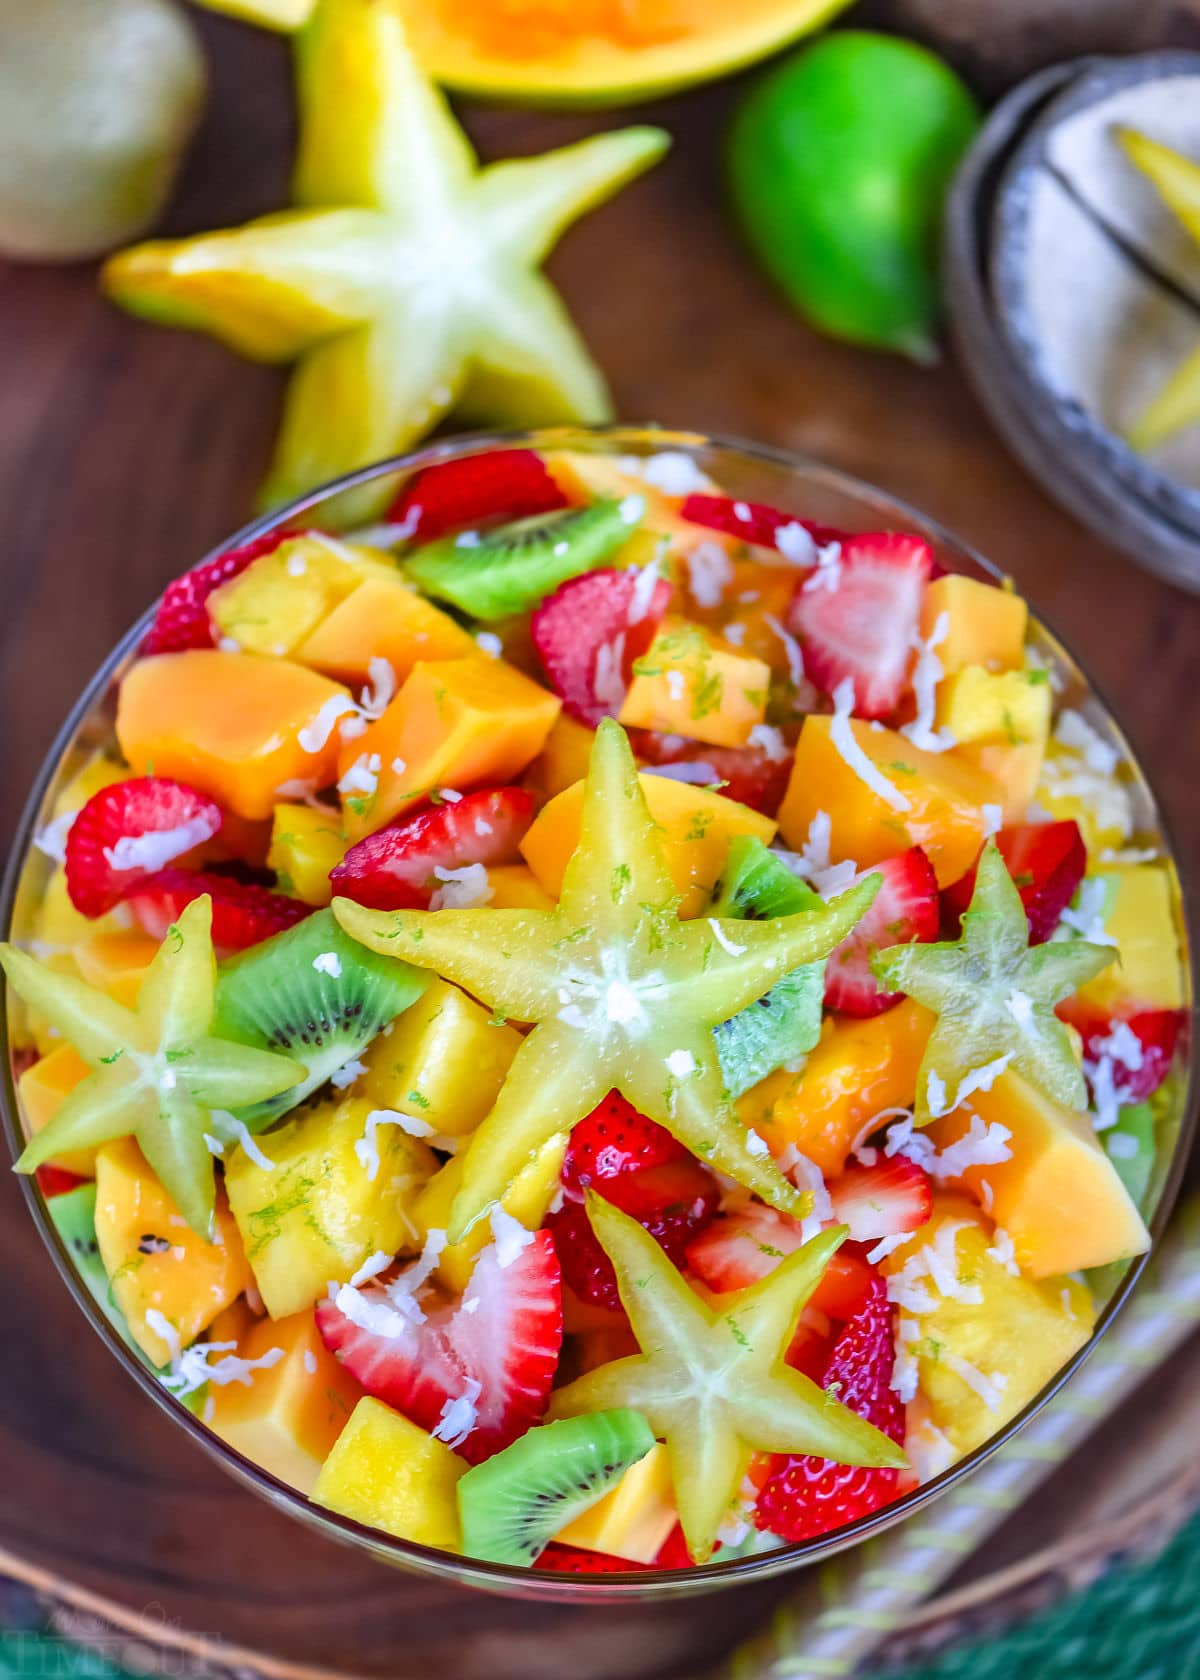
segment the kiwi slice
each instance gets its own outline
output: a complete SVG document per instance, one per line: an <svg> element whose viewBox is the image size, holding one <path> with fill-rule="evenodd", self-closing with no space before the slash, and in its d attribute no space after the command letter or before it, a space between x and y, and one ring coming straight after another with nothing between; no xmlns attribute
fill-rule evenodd
<svg viewBox="0 0 1200 1680"><path fill-rule="evenodd" d="M822 961L800 966L783 977L770 991L715 1029L718 1057L728 1091L736 1098L780 1066L810 1052L820 1037L826 964ZM732 841L724 870L714 890L712 908L715 915L744 919L762 919L799 913L821 906L821 898L783 864L759 839L741 835Z"/></svg>
<svg viewBox="0 0 1200 1680"><path fill-rule="evenodd" d="M622 501L609 497L495 526L491 530L471 531L440 539L417 551L406 563L407 575L428 594L448 601L476 619L497 620L530 610L566 580L605 564L629 538L643 511L632 507L633 497Z"/></svg>
<svg viewBox="0 0 1200 1680"><path fill-rule="evenodd" d="M422 995L430 976L404 962L371 952L344 932L329 909L325 908L222 965L218 979L214 1034L260 1048L284 1051L305 1065L308 1077L275 1098L238 1110L235 1116L253 1131L260 1131L307 1098L347 1062L358 1056L378 1033Z"/></svg>
<svg viewBox="0 0 1200 1680"><path fill-rule="evenodd" d="M508 1565L530 1566L561 1529L608 1494L628 1469L655 1446L654 1433L642 1415L626 1408L577 1416L531 1429L507 1448L466 1473L457 1484L465 1554Z"/></svg>
<svg viewBox="0 0 1200 1680"><path fill-rule="evenodd" d="M146 1363L145 1356L131 1337L123 1316L112 1298L107 1274L100 1256L95 1230L96 1184L87 1183L48 1199L47 1208L53 1223L65 1245L77 1275L107 1319L142 1362Z"/></svg>

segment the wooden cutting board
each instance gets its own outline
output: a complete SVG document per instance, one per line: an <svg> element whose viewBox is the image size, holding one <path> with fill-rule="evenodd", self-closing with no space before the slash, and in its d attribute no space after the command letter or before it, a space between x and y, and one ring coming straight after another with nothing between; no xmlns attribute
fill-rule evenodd
<svg viewBox="0 0 1200 1680"><path fill-rule="evenodd" d="M11 1184L0 1182L0 1331L6 1351L0 1403L0 1571L16 1584L0 1600L16 1616L26 1590L109 1629L124 1627L173 1674L190 1651L199 1671L223 1663L272 1674L282 1665L401 1680L444 1674L458 1680L657 1680L696 1672L755 1625L785 1586L765 1586L663 1608L561 1611L460 1592L405 1577L314 1537L233 1485L138 1393L92 1335L57 1280ZM735 88L727 85L649 110L678 136L670 162L570 235L552 268L613 383L622 416L731 433L804 450L876 482L939 517L1006 567L1109 690L1160 791L1192 874L1200 861L1200 786L1193 771L1200 713L1200 604L1143 575L1054 510L1004 453L951 365L928 372L821 340L793 319L752 269L722 213L717 143ZM35 769L76 692L110 645L165 582L246 518L276 415L280 379L203 340L136 325L98 300L90 267L42 271L0 266L0 718L0 833L8 835ZM1188 1355L1091 1449L968 1567L975 1581L1030 1558L1065 1539L1094 1556L1178 1481L1182 1442L1195 1439L1198 1355ZM214 63L214 98L169 229L186 232L238 221L283 203L290 139L285 51L277 40L227 22L202 20ZM473 111L469 124L486 156L534 152L620 120ZM229 1646L260 1653L242 1664Z"/></svg>

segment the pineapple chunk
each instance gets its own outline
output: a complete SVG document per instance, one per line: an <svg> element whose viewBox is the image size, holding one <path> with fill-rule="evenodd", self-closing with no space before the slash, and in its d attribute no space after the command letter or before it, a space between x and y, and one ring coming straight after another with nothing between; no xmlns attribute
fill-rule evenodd
<svg viewBox="0 0 1200 1680"><path fill-rule="evenodd" d="M567 1139L557 1136L549 1140L519 1174L500 1201L504 1210L530 1230L540 1227L558 1191ZM424 1237L430 1230L444 1230L448 1224L450 1210L462 1182L462 1156L450 1158L429 1181L417 1199L414 1213ZM488 1220L479 1220L459 1243L443 1249L437 1264L437 1279L454 1295L462 1294L469 1282L478 1253L493 1240Z"/></svg>
<svg viewBox="0 0 1200 1680"><path fill-rule="evenodd" d="M371 574L396 578L396 564L384 553L343 543L322 535L310 534L288 538L277 549L254 560L244 572L215 589L207 600L208 612L223 638L231 638L245 652L284 657L290 655L343 599Z"/></svg>
<svg viewBox="0 0 1200 1680"><path fill-rule="evenodd" d="M378 1036L364 1057L367 1072L364 1090L378 1107L404 1110L428 1122L435 1131L454 1136L472 1132L492 1107L522 1040L513 1026L493 1022L485 1008L449 982L435 977L419 999L397 1019L390 1034Z"/></svg>
<svg viewBox="0 0 1200 1680"><path fill-rule="evenodd" d="M684 619L666 619L645 655L634 662L634 675L618 717L623 725L683 735L706 743L731 747L745 746L754 727L764 721L771 675L769 666L758 658L748 657Z"/></svg>
<svg viewBox="0 0 1200 1680"><path fill-rule="evenodd" d="M656 1443L649 1453L628 1469L611 1492L575 1519L554 1538L562 1544L604 1553L643 1564L652 1564L678 1519L668 1452L663 1443Z"/></svg>
<svg viewBox="0 0 1200 1680"><path fill-rule="evenodd" d="M376 1399L365 1397L360 1400L324 1464L311 1493L314 1502L367 1525L418 1544L453 1550L460 1545L460 1529L456 1488L467 1466L452 1450Z"/></svg>
<svg viewBox="0 0 1200 1680"><path fill-rule="evenodd" d="M67 1097L92 1071L70 1044L61 1043L21 1074L17 1086L19 1107L30 1135L36 1135L52 1120ZM61 1153L49 1164L82 1177L95 1177L96 1148L85 1148Z"/></svg>
<svg viewBox="0 0 1200 1680"><path fill-rule="evenodd" d="M363 1097L322 1104L264 1136L260 1147L272 1164L270 1170L256 1163L239 1147L228 1161L225 1178L229 1199L263 1303L273 1318L285 1318L315 1303L330 1282L346 1282L369 1255L382 1250L390 1255L411 1248L418 1233L412 1213L416 1192L435 1170L437 1160L426 1146L394 1124L379 1125L372 1133L379 1164L372 1177L367 1121L376 1105Z"/></svg>
<svg viewBox="0 0 1200 1680"><path fill-rule="evenodd" d="M1039 742L1044 751L1049 732L1052 708L1052 693L1046 673L1040 670L993 673L980 665L970 665L946 679L937 690L937 724L948 729L956 742L963 744L987 742L1004 743L1013 747Z"/></svg>
<svg viewBox="0 0 1200 1680"><path fill-rule="evenodd" d="M397 683L403 683L418 660L435 661L479 656L474 638L452 617L412 589L393 569L391 576L369 578L340 602L295 651L296 659L344 682L363 685L369 680L371 661L382 658L390 665Z"/></svg>
<svg viewBox="0 0 1200 1680"><path fill-rule="evenodd" d="M329 873L343 858L348 847L339 814L304 805L278 804L274 807L270 847L267 859L268 866L276 872L280 890L317 907L328 905L332 896Z"/></svg>
<svg viewBox="0 0 1200 1680"><path fill-rule="evenodd" d="M1076 992L1072 1007L1107 1014L1130 1010L1174 1010L1183 1007L1184 997L1178 886L1170 865L1152 863L1105 868L1090 873L1088 878L1104 880L1108 889L1104 927L1119 949L1119 960Z"/></svg>

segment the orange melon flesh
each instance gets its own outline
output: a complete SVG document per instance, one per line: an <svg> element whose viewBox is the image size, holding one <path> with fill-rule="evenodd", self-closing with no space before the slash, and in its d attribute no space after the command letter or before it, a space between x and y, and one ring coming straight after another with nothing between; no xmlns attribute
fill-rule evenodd
<svg viewBox="0 0 1200 1680"><path fill-rule="evenodd" d="M831 819L830 853L834 861L853 859L862 869L919 844L926 851L941 888L960 878L976 859L984 838L984 805L1003 805L1003 790L993 777L951 752L939 754L918 750L903 735L888 729L875 729L856 719L849 720L855 740L889 782L910 801L908 810L899 810L866 784L847 762L833 741L830 717L810 715L801 730L788 789L779 812L779 827L790 847L798 850L804 845L813 817L824 810Z"/></svg>
<svg viewBox="0 0 1200 1680"><path fill-rule="evenodd" d="M679 913L684 917L699 915L706 905L727 858L730 841L739 834L750 834L769 845L776 829L774 821L718 793L643 772L639 777L653 820L659 825L667 866L682 900ZM585 785L580 781L545 805L521 842L521 852L546 893L559 898L566 866L579 843Z"/></svg>
<svg viewBox="0 0 1200 1680"><path fill-rule="evenodd" d="M921 636L928 639L933 633L943 612L947 617L947 634L935 650L946 678L973 664L998 672L1019 669L1023 663L1028 614L1027 605L1019 594L960 574L951 574L932 580L924 595L920 625Z"/></svg>
<svg viewBox="0 0 1200 1680"><path fill-rule="evenodd" d="M18 1101L22 1116L31 1135L35 1135L49 1124L67 1097L92 1071L71 1045L61 1044L40 1059L21 1074L17 1084ZM82 1177L94 1177L96 1156L95 1147L63 1152L47 1164Z"/></svg>
<svg viewBox="0 0 1200 1680"><path fill-rule="evenodd" d="M737 653L686 620L667 618L644 657L634 662L633 676L618 718L624 726L685 735L703 743L732 747L745 746L752 731L765 717L770 670L766 662Z"/></svg>
<svg viewBox="0 0 1200 1680"><path fill-rule="evenodd" d="M200 789L240 816L256 821L270 819L281 788L298 781L322 788L334 780L340 741L335 727L318 751L307 752L298 739L328 701L347 694L341 686L304 667L278 658L205 649L143 658L132 667L121 684L116 729L122 751L135 773L175 777Z"/></svg>
<svg viewBox="0 0 1200 1680"><path fill-rule="evenodd" d="M982 742L959 746L955 756L994 779L998 787L1002 821L1005 826L1022 823L1037 792L1044 756L1044 744L1035 740L1013 744L994 742Z"/></svg>
<svg viewBox="0 0 1200 1680"><path fill-rule="evenodd" d="M131 932L97 932L82 940L74 949L75 960L84 981L128 1007L134 1006L146 971L159 949L158 942L143 933Z"/></svg>
<svg viewBox="0 0 1200 1680"><path fill-rule="evenodd" d="M342 600L293 653L296 660L357 688L368 681L370 660L383 657L393 669L397 683L403 683L418 660L435 661L479 656L479 649L472 636L445 612L397 580L372 579L364 582Z"/></svg>

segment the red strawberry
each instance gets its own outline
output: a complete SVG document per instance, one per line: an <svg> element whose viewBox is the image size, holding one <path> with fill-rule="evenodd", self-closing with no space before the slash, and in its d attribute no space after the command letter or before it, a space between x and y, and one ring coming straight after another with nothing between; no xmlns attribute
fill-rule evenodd
<svg viewBox="0 0 1200 1680"><path fill-rule="evenodd" d="M891 1157L881 1156L870 1166L852 1163L828 1187L836 1221L847 1224L852 1241L865 1244L916 1230L928 1222L932 1208L932 1188L929 1176L919 1165L902 1154Z"/></svg>
<svg viewBox="0 0 1200 1680"><path fill-rule="evenodd" d="M647 731L637 731L631 738L638 759L652 766L701 763L712 770L714 783L723 784L718 789L724 796L769 816L774 816L783 800L791 773L793 756L790 751L774 758L762 748L751 746L736 748L714 746Z"/></svg>
<svg viewBox="0 0 1200 1680"><path fill-rule="evenodd" d="M223 826L223 812L212 799L184 783L161 777L139 777L101 788L79 811L68 832L65 851L66 884L74 907L89 918L104 915L149 877L213 838Z"/></svg>
<svg viewBox="0 0 1200 1680"><path fill-rule="evenodd" d="M551 685L563 700L565 711L591 727L620 710L634 662L650 645L669 604L670 586L666 579L657 579L648 592L635 570L599 569L568 580L540 605L529 621L533 643Z"/></svg>
<svg viewBox="0 0 1200 1680"><path fill-rule="evenodd" d="M600 1182L597 1187L607 1199L639 1222L659 1243L672 1261L679 1265L688 1241L714 1213L720 1196L714 1178L691 1158L642 1169ZM583 1204L570 1199L546 1219L544 1228L553 1235L567 1285L583 1300L618 1310L622 1309L612 1265L595 1236Z"/></svg>
<svg viewBox="0 0 1200 1680"><path fill-rule="evenodd" d="M552 1542L543 1551L534 1564L534 1568L556 1573L593 1574L643 1572L652 1567L676 1567L676 1565L659 1563L648 1565L607 1554Z"/></svg>
<svg viewBox="0 0 1200 1680"><path fill-rule="evenodd" d="M658 1552L653 1567L657 1569L679 1569L692 1567L692 1561L683 1533L681 1524L677 1523ZM717 1541L716 1550L720 1550L720 1542Z"/></svg>
<svg viewBox="0 0 1200 1680"><path fill-rule="evenodd" d="M994 839L1017 886L1029 920L1031 944L1043 943L1050 938L1083 878L1087 864L1086 848L1076 821L1069 820L1047 823L1031 823L1002 828ZM975 888L976 872L974 866L965 876L945 889L943 899L954 929L968 907Z"/></svg>
<svg viewBox="0 0 1200 1680"><path fill-rule="evenodd" d="M35 1169L36 1180L39 1188L46 1199L69 1192L88 1182L86 1178L51 1164L43 1164Z"/></svg>
<svg viewBox="0 0 1200 1680"><path fill-rule="evenodd" d="M777 536L781 527L800 525L819 546L844 538L845 534L839 529L799 518L794 515L764 504L705 494L692 494L685 498L680 509L681 517L692 523L733 536L755 546L778 548Z"/></svg>
<svg viewBox="0 0 1200 1680"><path fill-rule="evenodd" d="M230 549L200 564L169 584L163 594L152 626L141 646L142 656L211 647L216 640L206 604L207 599L217 587L241 574L257 558L273 551L296 532L274 531L236 548Z"/></svg>
<svg viewBox="0 0 1200 1680"><path fill-rule="evenodd" d="M872 904L852 932L826 960L825 999L827 1007L855 1017L870 1017L899 1002L901 994L883 991L871 973L871 958L878 950L904 943L933 941L939 932L939 899L935 874L923 849L916 847L885 860L862 873L880 873L884 879Z"/></svg>
<svg viewBox="0 0 1200 1680"><path fill-rule="evenodd" d="M769 1274L786 1255L803 1246L799 1221L754 1201L738 1212L719 1216L688 1244L685 1256L688 1269L710 1289L719 1293L746 1288ZM858 1253L845 1245L832 1258L808 1305L814 1311L844 1322L858 1310L874 1274Z"/></svg>
<svg viewBox="0 0 1200 1680"><path fill-rule="evenodd" d="M147 878L128 898L131 910L144 930L160 941L188 904L205 893L211 897L213 909L212 939L219 951L232 953L253 946L296 923L312 913L312 906L258 885L244 883L230 876L209 872L169 868Z"/></svg>
<svg viewBox="0 0 1200 1680"><path fill-rule="evenodd" d="M788 628L802 640L806 673L825 694L832 694L846 678L854 684L854 713L862 718L879 719L893 712L908 686L913 643L918 629L922 599L934 561L929 544L906 533L872 533L846 537L841 544L839 579L834 587L798 588L788 615Z"/></svg>
<svg viewBox="0 0 1200 1680"><path fill-rule="evenodd" d="M433 892L443 884L435 870L454 870L474 864L503 864L517 859L519 842L533 819L533 798L528 792L515 786L467 793L459 800L422 810L370 835L351 848L329 875L336 892L370 908L385 909L427 908Z"/></svg>
<svg viewBox="0 0 1200 1680"><path fill-rule="evenodd" d="M462 1299L437 1306L425 1301L426 1318L405 1324L398 1335L381 1335L353 1324L330 1298L317 1303L316 1320L322 1339L368 1393L396 1409L426 1430L435 1430L448 1403L470 1393L477 1384L474 1425L454 1449L474 1465L502 1449L542 1418L552 1385L562 1342L561 1274L553 1240L543 1229L504 1267L494 1244L482 1251ZM377 1285L363 1291L365 1299L385 1304L385 1289Z"/></svg>
<svg viewBox="0 0 1200 1680"><path fill-rule="evenodd" d="M482 523L527 517L563 507L568 500L536 452L528 449L493 450L431 466L421 471L399 496L387 515L389 521L408 525L410 535L427 542L449 531Z"/></svg>
<svg viewBox="0 0 1200 1680"><path fill-rule="evenodd" d="M593 1111L574 1127L563 1167L562 1182L569 1192L579 1195L596 1181L611 1179L633 1171L686 1159L687 1151L665 1128L643 1116L614 1089Z"/></svg>
<svg viewBox="0 0 1200 1680"><path fill-rule="evenodd" d="M1143 1102L1156 1091L1170 1072L1185 1017L1182 1011L1164 1010L1141 1011L1124 1018L1099 1018L1084 1009L1073 1008L1070 1000L1057 1012L1078 1029L1082 1035L1085 1072L1106 1058L1111 1062L1114 1093L1119 1103Z"/></svg>
<svg viewBox="0 0 1200 1680"><path fill-rule="evenodd" d="M756 1526L793 1543L835 1530L889 1503L897 1494L898 1470L847 1466L813 1456L774 1454L754 1510ZM894 1362L892 1318L884 1280L876 1275L860 1310L838 1337L822 1378L824 1388L835 1391L839 1400L899 1444L904 1437L904 1407L890 1386Z"/></svg>

